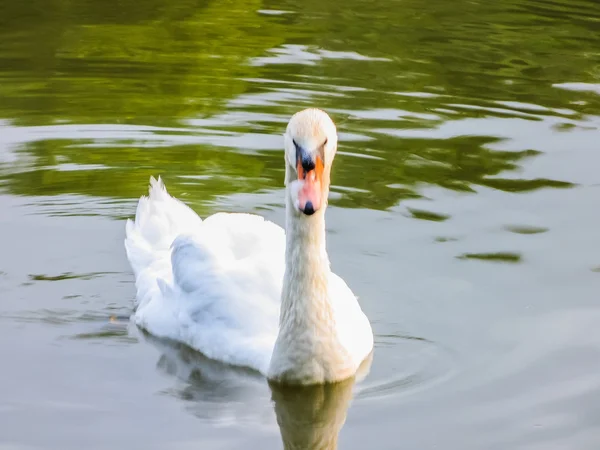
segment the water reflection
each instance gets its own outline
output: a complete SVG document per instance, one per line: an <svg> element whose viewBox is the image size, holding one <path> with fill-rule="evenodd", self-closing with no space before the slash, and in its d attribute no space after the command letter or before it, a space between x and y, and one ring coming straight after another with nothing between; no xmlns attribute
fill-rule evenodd
<svg viewBox="0 0 600 450"><path fill-rule="evenodd" d="M340 383L314 386L284 386L267 382L262 376L252 370L230 366L207 358L193 349L173 341L157 338L140 330L145 340L161 351L157 364L158 369L181 381L165 392L185 402L187 409L202 420L220 424L233 422L263 425L270 420L269 393L285 449L322 450L332 450L337 448L338 435L346 419L347 412L354 392L355 383L362 380L368 375L373 359L372 353L363 364L355 377Z"/></svg>
<svg viewBox="0 0 600 450"><path fill-rule="evenodd" d="M338 436L341 429L345 422L348 408L352 398L354 378L340 383L326 385L299 387L285 387L271 384L273 401L284 449L289 450L333 450L337 448Z"/></svg>
<svg viewBox="0 0 600 450"><path fill-rule="evenodd" d="M12 74L25 72L44 81L21 81L2 83L0 94L3 98L0 117L7 113L21 124L37 124L41 122L72 121L91 123L112 123L116 114L128 123L135 116L138 123L176 123L182 118L200 114L211 114L223 109L226 100L245 91L244 78L258 75L257 69L247 64L247 60L282 42L282 31L276 20L255 12L261 5L261 0L241 0L234 3L202 0L180 0L174 3L164 0L153 0L140 10L133 1L85 2L74 4L64 0L34 1L24 10L18 2L1 0L0 37L12 43L0 45L0 61L10 62L1 65L0 74L7 70ZM36 64L31 64L29 58L20 59L27 54ZM21 30L36 30L24 35ZM203 101L193 101L201 96Z"/></svg>
<svg viewBox="0 0 600 450"><path fill-rule="evenodd" d="M231 366L210 359L189 347L174 341L155 337L142 330L138 330L145 340L160 351L160 356L156 364L158 370L174 378L176 382L163 392L183 401L187 410L204 421L221 424L236 421L264 424L265 417L269 417L268 390L262 376L253 370Z"/></svg>
<svg viewBox="0 0 600 450"><path fill-rule="evenodd" d="M566 8L557 3L541 9L524 0L511 0L506 4L460 2L460 8L435 0L425 9L419 1L375 2L367 14L358 0L350 0L341 15L338 7L311 0L300 14L293 2L244 0L228 4L207 0L153 1L139 12L130 1L84 2L76 5L60 0L30 8L37 13L26 15L17 1L0 0L0 77L0 119L8 118L13 126L2 125L2 135L21 134L26 138L0 151L17 153L17 164L0 168L6 190L17 195L79 194L125 200L140 196L150 175L163 175L175 195L187 195L201 207L221 196L281 187L281 180L280 136L290 115L302 106L317 105L331 111L342 133L339 163L334 172L333 205L386 210L402 201L422 197L422 184L433 184L455 192L476 193L480 185L507 192L523 193L541 189L575 187L578 181L547 173L525 178L518 173L528 163L573 140L588 140L597 129L598 104L589 98L597 93L594 58L571 50L570 41L594 42L598 39L590 20L595 5L582 0ZM551 21L565 39L547 40ZM368 37L362 32L365 21L373 27ZM46 130L27 128L23 125L44 125ZM516 45L522 55L511 54Z"/></svg>
<svg viewBox="0 0 600 450"><path fill-rule="evenodd" d="M127 201L142 194L150 176L163 175L175 195L204 208L218 197L239 193L249 193L278 189L282 187L281 137L288 116L272 113L269 122L261 125L260 116L222 114L217 124L239 125L238 132L226 132L203 126L181 129L133 127L128 128L88 126L84 139L76 138L77 130L70 127L42 127L28 130L18 127L3 127L6 137L16 136L6 146L14 155L10 165L0 165L6 190L17 195L66 195L79 194ZM345 116L333 116L339 123L341 135L339 160L334 169L331 204L353 208L389 209L405 200L423 197L421 186L425 183L456 192L476 193L481 186L507 192L525 193L542 189L563 189L578 186L576 181L561 179L557 173L528 175L519 173L535 159L550 157L540 150L551 140L556 141L555 120L542 119L528 124L526 119L514 118L504 127L501 119L490 117L478 119L448 120L435 129L422 130L393 127L381 128L382 122L372 120L361 123L345 122ZM578 126L566 134L585 140L597 130L593 121L590 129L583 129L584 121L571 121ZM450 216L415 210L413 216L418 219L444 221ZM527 130L534 128L535 140Z"/></svg>

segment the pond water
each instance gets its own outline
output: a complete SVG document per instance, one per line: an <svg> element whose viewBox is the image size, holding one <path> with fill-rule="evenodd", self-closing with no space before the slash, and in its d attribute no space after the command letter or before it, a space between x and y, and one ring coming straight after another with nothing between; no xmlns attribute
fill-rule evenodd
<svg viewBox="0 0 600 450"><path fill-rule="evenodd" d="M289 448L392 449L596 449L600 439L600 4L594 0L416 1L162 0L134 1L0 0L0 449L182 449ZM284 224L282 137L288 118L308 105L326 109L338 124L340 143L327 218L329 254L335 271L349 283L373 325L376 341L371 370L361 383L308 390L272 390L262 378L221 366L188 349L144 335L128 323L136 291L123 246L125 219L133 216L138 197L146 193L149 177L161 175L171 192L203 215L223 210L259 213L279 224Z"/></svg>

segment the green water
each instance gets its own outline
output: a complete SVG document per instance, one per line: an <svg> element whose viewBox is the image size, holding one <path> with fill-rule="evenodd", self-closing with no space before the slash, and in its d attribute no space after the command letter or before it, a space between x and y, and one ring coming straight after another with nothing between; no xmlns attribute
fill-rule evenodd
<svg viewBox="0 0 600 450"><path fill-rule="evenodd" d="M305 448L329 447L395 449L595 449L600 441L600 303L600 144L600 3L592 0L414 1L377 0L336 2L151 0L137 1L0 0L0 397L0 448L98 449L281 448L283 442ZM358 385L306 392L273 392L261 378L222 367L189 350L145 336L127 323L136 293L122 244L125 218L133 216L137 199L146 192L149 176L162 176L171 192L203 215L223 210L253 212L284 224L282 134L291 114L309 105L326 109L339 126L340 142L327 218L329 251L333 267L352 287L373 324L377 344L369 376Z"/></svg>

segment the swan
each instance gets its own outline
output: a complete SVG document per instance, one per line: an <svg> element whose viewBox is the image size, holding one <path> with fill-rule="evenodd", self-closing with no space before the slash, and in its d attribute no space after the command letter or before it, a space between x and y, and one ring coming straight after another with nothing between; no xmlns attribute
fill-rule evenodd
<svg viewBox="0 0 600 450"><path fill-rule="evenodd" d="M284 135L286 230L258 215L242 213L216 213L202 220L192 209L169 194L161 179L150 178L149 195L140 197L134 219L126 222L125 250L135 277L136 303L132 319L138 326L154 336L184 343L210 358L231 365L254 369L275 383L308 385L338 382L352 377L374 349L372 328L357 299L342 278L332 272L326 248L325 214L330 183L330 173L338 142L336 126L327 113L319 109L309 108L296 113L290 119Z"/></svg>

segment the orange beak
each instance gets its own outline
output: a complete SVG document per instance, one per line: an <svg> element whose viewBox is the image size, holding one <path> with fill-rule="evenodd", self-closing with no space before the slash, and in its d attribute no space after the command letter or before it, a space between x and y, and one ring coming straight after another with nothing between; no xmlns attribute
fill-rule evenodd
<svg viewBox="0 0 600 450"><path fill-rule="evenodd" d="M321 207L322 188L323 160L318 156L316 156L314 167L306 170L302 163L302 160L298 157L297 166L298 179L304 182L298 194L299 208L305 215L311 215Z"/></svg>

